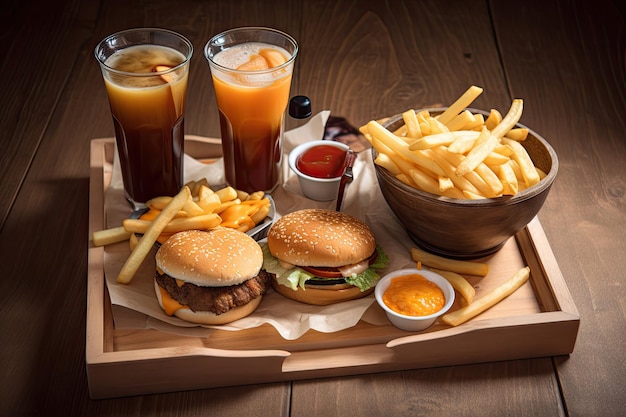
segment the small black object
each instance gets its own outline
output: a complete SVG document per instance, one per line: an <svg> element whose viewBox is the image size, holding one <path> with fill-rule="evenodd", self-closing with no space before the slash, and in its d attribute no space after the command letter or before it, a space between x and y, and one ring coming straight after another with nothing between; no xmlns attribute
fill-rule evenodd
<svg viewBox="0 0 626 417"><path fill-rule="evenodd" d="M305 119L311 116L312 112L311 101L307 96L298 95L291 98L289 104L289 114L292 118L301 119Z"/></svg>

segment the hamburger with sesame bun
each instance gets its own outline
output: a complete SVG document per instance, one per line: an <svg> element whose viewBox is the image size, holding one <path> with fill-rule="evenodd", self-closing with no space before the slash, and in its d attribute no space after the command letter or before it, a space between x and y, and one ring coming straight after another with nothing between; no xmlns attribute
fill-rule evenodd
<svg viewBox="0 0 626 417"><path fill-rule="evenodd" d="M156 273L154 283L157 299L161 307L167 314L192 323L214 325L225 324L250 315L258 306L269 284L270 278L269 274L262 270L263 256L260 246L256 241L244 233L230 228L220 228L207 231L192 230L176 233L161 245L156 254Z"/></svg>
<svg viewBox="0 0 626 417"><path fill-rule="evenodd" d="M267 244L263 246L263 269L271 274L273 288L282 295L303 303L317 305L327 305L365 297L373 291L380 275L375 270L385 268L389 260L376 242L373 233L365 223L355 217L342 212L320 209L304 209L287 214L275 222L267 233Z"/></svg>

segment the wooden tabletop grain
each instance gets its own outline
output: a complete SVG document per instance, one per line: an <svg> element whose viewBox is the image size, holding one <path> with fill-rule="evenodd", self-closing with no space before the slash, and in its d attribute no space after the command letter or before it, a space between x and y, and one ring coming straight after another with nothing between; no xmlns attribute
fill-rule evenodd
<svg viewBox="0 0 626 417"><path fill-rule="evenodd" d="M321 415L398 416L415 415L618 416L626 410L626 264L624 231L626 227L626 29L624 9L617 0L563 2L551 0L511 1L462 0L457 1L231 0L197 1L59 0L52 2L10 2L0 14L3 54L0 69L0 273L0 415L139 416L300 416ZM475 106L507 109L513 98L524 98L525 106L522 122L543 135L555 148L560 160L559 176L539 217L581 317L577 343L571 355L458 366L99 400L89 398L85 365L85 347L90 139L114 136L108 103L93 48L105 35L130 27L165 27L186 35L196 48L191 66L186 133L219 138L218 116L208 68L201 52L205 42L213 35L230 27L265 25L289 32L301 45L291 92L310 96L315 112L329 108L358 126L372 119L430 105L450 103L472 83L485 89Z"/></svg>

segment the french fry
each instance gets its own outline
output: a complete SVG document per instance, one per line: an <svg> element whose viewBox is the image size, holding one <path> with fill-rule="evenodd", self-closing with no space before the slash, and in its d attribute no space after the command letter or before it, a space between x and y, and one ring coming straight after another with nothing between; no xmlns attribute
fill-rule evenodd
<svg viewBox="0 0 626 417"><path fill-rule="evenodd" d="M476 116L468 110L464 110L455 117L449 122L446 125L450 131L457 131L463 128L467 129L466 125L467 126L472 126L476 121Z"/></svg>
<svg viewBox="0 0 626 417"><path fill-rule="evenodd" d="M213 190L207 185L201 185L199 189L198 194L197 196L198 200L202 200L208 198L212 195L215 194Z"/></svg>
<svg viewBox="0 0 626 417"><path fill-rule="evenodd" d="M404 122L407 127L407 136L413 138L418 138L422 137L422 133L420 128L419 123L414 110L406 110L402 115Z"/></svg>
<svg viewBox="0 0 626 417"><path fill-rule="evenodd" d="M167 196L164 196L160 197L156 197L146 202L146 207L157 210L162 210L171 202L172 198L172 197Z"/></svg>
<svg viewBox="0 0 626 417"><path fill-rule="evenodd" d="M392 132L395 135L401 138L406 141L406 138L408 134L408 127L405 125L403 125L399 127L399 128Z"/></svg>
<svg viewBox="0 0 626 417"><path fill-rule="evenodd" d="M431 117L428 110L424 110L417 113L416 114L420 128L421 131L423 136L430 135L435 133L437 133L432 131L431 124L430 126L429 120Z"/></svg>
<svg viewBox="0 0 626 417"><path fill-rule="evenodd" d="M402 172L392 159L385 153L379 152L374 162L378 165L388 170L394 176L399 174Z"/></svg>
<svg viewBox="0 0 626 417"><path fill-rule="evenodd" d="M409 171L409 176L414 183L420 188L425 191L435 194L439 194L439 186L438 181L432 178L428 175L423 172L420 168L414 168Z"/></svg>
<svg viewBox="0 0 626 417"><path fill-rule="evenodd" d="M255 225L260 223L266 218L269 213L270 209L270 205L268 202L268 204L261 206L251 217L251 218L255 224Z"/></svg>
<svg viewBox="0 0 626 417"><path fill-rule="evenodd" d="M195 202L191 199L192 198L188 199L184 206L182 210L186 213L188 217L193 217L205 214L205 211Z"/></svg>
<svg viewBox="0 0 626 417"><path fill-rule="evenodd" d="M454 141L449 145L448 150L454 153L462 154L470 150L480 135L480 132L472 131L465 131L461 132L457 132L457 135Z"/></svg>
<svg viewBox="0 0 626 417"><path fill-rule="evenodd" d="M240 204L242 202L238 199L234 199L234 200L227 201L220 203L220 205L216 208L215 208L213 212L219 215L220 214L231 206Z"/></svg>
<svg viewBox="0 0 626 417"><path fill-rule="evenodd" d="M479 195L483 198L492 198L501 196L501 193L498 193L494 187L488 183L483 176L478 173L478 167L474 170L465 175L465 177L480 193ZM494 173L492 177L487 179L495 179L495 181L498 181L498 177ZM487 166L487 170L490 171L490 170Z"/></svg>
<svg viewBox="0 0 626 417"><path fill-rule="evenodd" d="M373 140L374 145L380 154L385 154L398 168L403 174L408 175L410 170L417 167L409 161L404 158L379 141L377 138ZM436 175L432 173L429 173L432 178L436 178Z"/></svg>
<svg viewBox="0 0 626 417"><path fill-rule="evenodd" d="M131 252L134 250L137 245L139 241L139 237L135 233L131 233L130 235L129 242L129 248Z"/></svg>
<svg viewBox="0 0 626 417"><path fill-rule="evenodd" d="M455 117L464 109L470 105L483 91L483 89L476 86L472 86L464 93L452 104L438 117L439 122L446 124L448 123Z"/></svg>
<svg viewBox="0 0 626 417"><path fill-rule="evenodd" d="M263 191L257 191L248 195L247 199L244 201L257 200L262 200L265 196L265 192ZM269 200L267 200L267 201L269 205Z"/></svg>
<svg viewBox="0 0 626 417"><path fill-rule="evenodd" d="M187 218L176 218L171 220L164 229L162 233L174 234L181 231L192 230L208 230L219 226L221 222L219 215L215 213L208 213L210 214L205 214Z"/></svg>
<svg viewBox="0 0 626 417"><path fill-rule="evenodd" d="M220 200L222 203L232 201L238 199L237 192L233 187L228 186L214 192L219 196Z"/></svg>
<svg viewBox="0 0 626 417"><path fill-rule="evenodd" d="M502 196L504 188L502 183L496 173L484 163L482 163L475 168L475 172L484 180L487 185L491 190L491 194L486 194L493 196Z"/></svg>
<svg viewBox="0 0 626 417"><path fill-rule="evenodd" d="M480 194L475 193L471 191L465 190L463 190L463 195L464 195L466 199L475 200L480 200L484 198L484 196Z"/></svg>
<svg viewBox="0 0 626 417"><path fill-rule="evenodd" d="M458 166L455 171L456 175L462 176L474 170L493 150L499 144L498 138L493 135L484 127L478 140L480 143L472 148Z"/></svg>
<svg viewBox="0 0 626 417"><path fill-rule="evenodd" d="M449 132L449 130L447 126L436 118L431 116L424 119L430 128L430 135L445 133Z"/></svg>
<svg viewBox="0 0 626 417"><path fill-rule="evenodd" d="M122 226L108 229L97 231L92 232L92 241L95 246L103 246L124 241L128 240L130 237L130 233L125 230Z"/></svg>
<svg viewBox="0 0 626 417"><path fill-rule="evenodd" d="M438 177L439 189L439 193L443 193L448 190L454 188L454 184L450 179L449 177L441 176Z"/></svg>
<svg viewBox="0 0 626 417"><path fill-rule="evenodd" d="M495 152L492 152L485 158L483 162L488 165L491 166L495 166L503 164L508 162L510 159L509 157L502 154L494 151Z"/></svg>
<svg viewBox="0 0 626 417"><path fill-rule="evenodd" d="M468 191L472 193L472 194L481 195L481 193L466 177L457 175L455 171L456 171L456 167L447 159L442 155L446 153L446 149L438 148L432 151L433 156L444 171L446 175L450 178L457 188L461 191Z"/></svg>
<svg viewBox="0 0 626 417"><path fill-rule="evenodd" d="M450 271L443 270L434 268L428 268L431 270L439 274L449 281L453 288L462 296L464 300L466 305L472 304L475 296L475 290L473 286L461 275L457 273Z"/></svg>
<svg viewBox="0 0 626 417"><path fill-rule="evenodd" d="M545 178L547 175L547 173L546 173L540 169L541 168L536 167L536 170L540 178L541 179Z"/></svg>
<svg viewBox="0 0 626 417"><path fill-rule="evenodd" d="M524 141L527 137L529 132L529 128L513 128L509 130L505 136L506 138L517 141Z"/></svg>
<svg viewBox="0 0 626 417"><path fill-rule="evenodd" d="M491 109L489 114L486 120L485 121L485 127L490 130L493 130L502 120L502 116L500 112L496 109Z"/></svg>
<svg viewBox="0 0 626 417"><path fill-rule="evenodd" d="M184 186L181 191L177 194L150 225L137 244L135 248L130 254L120 271L117 278L117 283L128 284L130 282L148 254L150 250L165 227L184 206L187 200L191 197L191 193L188 187Z"/></svg>
<svg viewBox="0 0 626 417"><path fill-rule="evenodd" d="M525 148L518 142L514 140L503 138L503 143L509 146L513 149L513 153L512 157L518 164L520 168L527 188L537 183L540 179L536 169L532 161Z"/></svg>
<svg viewBox="0 0 626 417"><path fill-rule="evenodd" d="M409 176L403 173L401 173L395 176L399 181L400 181L406 184L415 188L419 188L417 186L412 180Z"/></svg>
<svg viewBox="0 0 626 417"><path fill-rule="evenodd" d="M440 269L455 272L461 274L480 276L486 276L488 272L489 268L488 264L479 262L469 261L450 259L429 253L417 247L414 247L410 249L412 259L416 262L419 262L432 268Z"/></svg>
<svg viewBox="0 0 626 417"><path fill-rule="evenodd" d="M501 138L516 125L521 117L523 110L523 100L519 99L514 99L508 112L501 122L492 129L491 130L491 134L496 137Z"/></svg>
<svg viewBox="0 0 626 417"><path fill-rule="evenodd" d="M462 128L465 130L469 130L480 131L485 124L485 120L483 114L479 113L475 114L474 115L474 121L469 123Z"/></svg>
<svg viewBox="0 0 626 417"><path fill-rule="evenodd" d="M463 131L459 132L445 132L421 137L421 138L414 140L409 143L409 150L413 151L416 150L423 150L441 146L449 145L459 139L469 138L477 136L474 131Z"/></svg>
<svg viewBox="0 0 626 417"><path fill-rule="evenodd" d="M187 184L186 185L190 188L191 196L196 198L199 194L201 186L202 187L209 187L208 181L206 178L202 178L199 180L191 181Z"/></svg>
<svg viewBox="0 0 626 417"><path fill-rule="evenodd" d="M475 317L498 303L510 295L523 285L529 279L530 273L530 267L523 267L515 275L487 294L475 300L470 304L450 313L445 314L440 318L444 323L453 326L457 326Z"/></svg>
<svg viewBox="0 0 626 417"><path fill-rule="evenodd" d="M513 154L513 150L510 146L500 143L494 150L493 152L507 157L512 155Z"/></svg>
<svg viewBox="0 0 626 417"><path fill-rule="evenodd" d="M206 213L212 213L222 204L220 199L217 194L213 193L203 198L198 200L197 204Z"/></svg>
<svg viewBox="0 0 626 417"><path fill-rule="evenodd" d="M408 148L408 144L394 135L375 121L370 121L368 124L368 131L374 136L395 152L418 165L438 175L445 175L440 166L433 160L425 156L419 151L410 151Z"/></svg>
<svg viewBox="0 0 626 417"><path fill-rule="evenodd" d="M250 194L242 190L236 190L237 195L236 199L237 197L239 200L244 201L248 199Z"/></svg>
<svg viewBox="0 0 626 417"><path fill-rule="evenodd" d="M517 178L510 163L506 163L498 166L498 175L500 179L503 186L503 195L515 195L519 191Z"/></svg>
<svg viewBox="0 0 626 417"><path fill-rule="evenodd" d="M218 214L213 213L190 217L174 218L167 223L161 232L171 234L187 230L206 230L211 229L220 225L220 218ZM137 219L125 219L123 222L123 226L126 231L133 233L145 234L151 225L152 221Z"/></svg>

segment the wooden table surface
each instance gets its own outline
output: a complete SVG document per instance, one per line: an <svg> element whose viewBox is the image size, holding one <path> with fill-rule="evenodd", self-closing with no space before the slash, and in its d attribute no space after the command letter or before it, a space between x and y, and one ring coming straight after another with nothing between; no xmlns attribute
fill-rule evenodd
<svg viewBox="0 0 626 417"><path fill-rule="evenodd" d="M0 70L1 127L0 189L0 415L232 416L437 415L618 416L626 409L626 264L624 232L626 228L626 30L624 9L617 0L575 1L536 0L528 1L369 1L313 0L305 1L222 0L208 1L60 0L53 2L10 2L0 14L3 54ZM315 113L326 108L359 126L371 119L433 104L449 104L472 83L485 88L475 107L507 109L513 97L525 99L523 121L550 141L560 157L560 174L539 217L581 317L578 339L572 355L324 379L255 385L103 400L90 400L85 367L85 347L90 139L114 136L103 80L92 51L99 40L110 33L130 27L166 27L188 36L196 50L191 64L186 133L218 138L219 124L209 70L201 51L206 41L219 30L248 25L272 26L292 34L301 45L291 92L311 97Z"/></svg>

